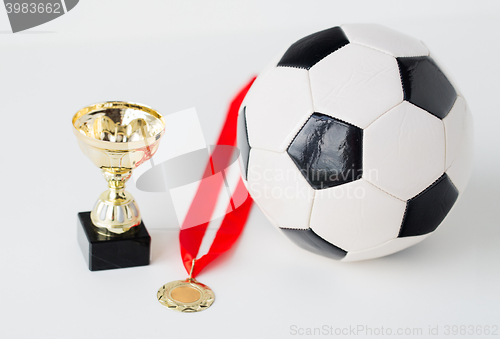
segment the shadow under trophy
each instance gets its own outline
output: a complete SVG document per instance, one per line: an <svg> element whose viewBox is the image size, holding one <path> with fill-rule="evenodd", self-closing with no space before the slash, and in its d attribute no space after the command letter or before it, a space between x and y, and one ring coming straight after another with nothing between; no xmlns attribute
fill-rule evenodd
<svg viewBox="0 0 500 339"><path fill-rule="evenodd" d="M108 183L108 189L100 195L92 211L78 213L78 241L91 271L147 265L149 264L151 239L142 221L139 208L132 195L125 190L125 183L130 178L132 171L154 155L165 130L164 118L156 111L146 106L129 102L111 101L96 104L83 108L74 115L72 120L73 130L82 151L95 165L101 169L104 177Z"/></svg>

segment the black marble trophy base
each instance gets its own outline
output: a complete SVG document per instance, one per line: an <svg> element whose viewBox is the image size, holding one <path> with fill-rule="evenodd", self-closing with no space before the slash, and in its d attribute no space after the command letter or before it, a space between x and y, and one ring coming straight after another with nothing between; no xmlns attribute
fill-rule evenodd
<svg viewBox="0 0 500 339"><path fill-rule="evenodd" d="M150 249L151 239L149 234L142 222L133 233L127 233L110 237L102 235L96 232L90 217L90 212L79 212L77 224L78 241L89 268L92 271L148 265L150 261Z"/></svg>

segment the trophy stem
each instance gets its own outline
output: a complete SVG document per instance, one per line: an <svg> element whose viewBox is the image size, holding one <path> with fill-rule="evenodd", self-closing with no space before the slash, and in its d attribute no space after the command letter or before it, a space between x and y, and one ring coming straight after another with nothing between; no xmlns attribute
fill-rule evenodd
<svg viewBox="0 0 500 339"><path fill-rule="evenodd" d="M108 200L115 202L119 204L126 200L125 188L125 184L131 176L131 170L126 169L122 170L112 169L103 169L103 175L108 182L109 192Z"/></svg>
<svg viewBox="0 0 500 339"><path fill-rule="evenodd" d="M124 233L129 231L135 226L140 225L141 218L138 206L133 197L129 192L125 191L125 183L130 177L132 172L131 169L121 168L102 168L102 173L108 183L108 189L102 193L96 203L94 208L91 213L91 217L92 221L96 227L97 232L104 235L111 236Z"/></svg>

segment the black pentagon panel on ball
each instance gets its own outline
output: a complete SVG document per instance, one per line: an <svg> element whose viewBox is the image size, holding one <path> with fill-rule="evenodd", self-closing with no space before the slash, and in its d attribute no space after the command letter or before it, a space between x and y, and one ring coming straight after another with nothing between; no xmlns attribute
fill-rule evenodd
<svg viewBox="0 0 500 339"><path fill-rule="evenodd" d="M458 198L459 193L445 172L441 177L419 194L408 201L405 214L399 234L399 237L403 237L423 235L434 231L444 219Z"/></svg>
<svg viewBox="0 0 500 339"><path fill-rule="evenodd" d="M433 59L427 56L419 57L399 57L397 60L400 72L404 94L404 99L425 110L442 120L450 111L456 99L457 95L456 91L452 85L434 61Z"/></svg>
<svg viewBox="0 0 500 339"><path fill-rule="evenodd" d="M346 251L328 242L319 236L311 229L294 229L280 228L287 237L298 246L304 249L309 251L332 259L339 260L345 257L347 253Z"/></svg>
<svg viewBox="0 0 500 339"><path fill-rule="evenodd" d="M314 33L299 40L292 44L284 54L278 64L278 66L285 67L292 67L309 69L314 65L325 57L349 43L349 40L341 28L337 26L329 29Z"/></svg>
<svg viewBox="0 0 500 339"><path fill-rule="evenodd" d="M237 146L240 152L241 159L242 165L242 175L245 180L247 180L248 168L249 157L250 149L247 130L246 115L246 106L242 108L238 117L237 128Z"/></svg>
<svg viewBox="0 0 500 339"><path fill-rule="evenodd" d="M296 136L288 148L287 152L309 184L316 190L329 188L349 182L360 179L362 174L362 141L363 131L357 127L320 113L314 113L308 120Z"/></svg>

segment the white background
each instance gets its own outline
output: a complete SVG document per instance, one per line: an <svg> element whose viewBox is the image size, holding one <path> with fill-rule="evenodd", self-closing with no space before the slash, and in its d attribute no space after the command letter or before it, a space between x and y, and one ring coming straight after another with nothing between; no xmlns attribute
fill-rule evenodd
<svg viewBox="0 0 500 339"><path fill-rule="evenodd" d="M5 11L0 9L1 208L0 285L0 337L5 338L278 338L297 337L290 327L305 328L328 326L339 328L361 325L375 329L422 328L426 338L429 326L438 327L442 338L447 325L500 326L499 165L499 64L500 1L167 1L83 0L71 12L53 21L22 33L12 34ZM458 83L474 114L476 138L475 168L469 187L450 215L432 237L409 249L382 259L356 263L340 263L300 250L275 230L255 206L238 246L199 275L199 280L214 288L217 300L211 309L197 314L179 314L162 307L155 298L161 284L187 276L180 260L176 219L165 194L141 192L129 187L139 202L153 241L152 264L144 267L89 273L76 241L76 213L90 208L106 185L99 172L80 151L71 130L70 118L79 108L98 101L123 100L145 103L165 114L196 106L207 142L214 144L231 96L280 51L302 36L336 25L356 22L378 22L423 40Z"/></svg>

